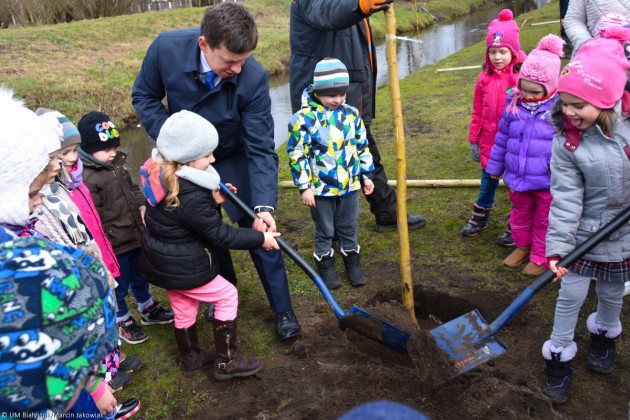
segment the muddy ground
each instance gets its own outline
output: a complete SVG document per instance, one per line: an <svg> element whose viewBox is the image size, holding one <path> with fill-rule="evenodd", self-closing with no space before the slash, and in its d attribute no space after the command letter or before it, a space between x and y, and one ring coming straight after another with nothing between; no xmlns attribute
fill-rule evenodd
<svg viewBox="0 0 630 420"><path fill-rule="evenodd" d="M212 401L182 408L183 417L224 419L332 419L365 402L383 399L404 403L435 419L472 418L496 419L513 418L597 418L628 419L628 405L630 398L630 358L625 350L617 359L615 370L611 375L596 375L586 370L585 353L589 339L582 331L576 338L579 347L574 382L567 403L555 406L540 393L544 365L540 353L541 344L547 339L551 328L551 320L540 318L533 303L526 305L498 335L508 349L505 354L488 363L440 384L421 375L408 354L400 354L351 330L342 331L331 311L322 299L321 304L297 312L305 334L286 345L283 354L265 360L265 367L260 378L242 379L219 383L210 377L194 384L198 391L211 391ZM435 273L427 271L416 275L422 277L424 287L414 286L415 308L419 326L427 330L476 308L490 322L505 309L516 296L512 293L487 293L471 290L475 280L464 274L450 273L449 290L431 289L427 284L439 283ZM347 310L353 303L377 315L384 315L396 307L404 315L398 290L376 291L375 279L399 275L396 267L381 267L382 273L371 271L368 275L372 283L358 290L353 301L339 303ZM627 305L622 315L624 324L629 326L630 316Z"/></svg>

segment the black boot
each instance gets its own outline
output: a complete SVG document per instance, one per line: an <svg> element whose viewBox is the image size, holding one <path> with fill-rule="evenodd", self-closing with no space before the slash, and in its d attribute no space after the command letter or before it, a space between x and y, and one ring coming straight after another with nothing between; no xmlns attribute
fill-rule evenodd
<svg viewBox="0 0 630 420"><path fill-rule="evenodd" d="M360 265L360 247L356 250L351 250L347 251L341 250L342 255L345 268L345 271L350 283L352 287L357 287L365 285L367 280L364 274Z"/></svg>
<svg viewBox="0 0 630 420"><path fill-rule="evenodd" d="M491 208L484 208L474 204L471 218L465 226L461 231L462 235L471 237L473 236L477 236L481 230L485 229L488 225L488 221Z"/></svg>
<svg viewBox="0 0 630 420"><path fill-rule="evenodd" d="M511 227L508 220L507 229L497 238L496 243L501 246L508 248L514 247L516 246L512 236L512 232Z"/></svg>
<svg viewBox="0 0 630 420"><path fill-rule="evenodd" d="M588 351L587 355L588 369L596 373L607 374L613 371L614 360L616 351L616 341L617 337L613 338L609 338L605 336L606 332L605 331L601 334L590 334L591 340L591 345Z"/></svg>
<svg viewBox="0 0 630 420"><path fill-rule="evenodd" d="M396 214L397 213L393 212L394 217L391 221L387 222L378 219L377 217L375 230L378 232L385 232L394 231L398 229L397 223ZM423 216L418 214L419 215L407 215L407 225L409 231L421 228L426 225L426 220Z"/></svg>
<svg viewBox="0 0 630 420"><path fill-rule="evenodd" d="M554 403L563 403L567 400L567 395L572 379L573 374L572 359L562 361L562 352L546 351L545 347L551 347L549 340L542 349L546 364L544 383L542 387L542 393L550 398ZM575 347L573 350L578 350Z"/></svg>
<svg viewBox="0 0 630 420"><path fill-rule="evenodd" d="M198 337L196 324L194 324L186 329L182 329L174 328L175 339L180 353L182 366L186 377L192 377L204 369L213 366L214 360L214 355L202 349L198 346Z"/></svg>
<svg viewBox="0 0 630 420"><path fill-rule="evenodd" d="M342 284L340 279L334 268L334 251L331 249L330 253L326 255L319 257L315 254L314 257L316 263L317 269L324 282L329 289L335 289L341 287Z"/></svg>
<svg viewBox="0 0 630 420"><path fill-rule="evenodd" d="M263 360L254 357L250 358L242 356L236 345L237 339L237 318L232 321L214 321L215 366L214 375L216 380L227 380L236 377L245 377L254 375L260 371L263 367Z"/></svg>
<svg viewBox="0 0 630 420"><path fill-rule="evenodd" d="M542 389L543 394L547 396L553 401L557 403L564 403L566 400L569 387L572 380L573 373L572 360L565 362L560 362L560 353L552 353L552 360L546 360L545 379Z"/></svg>
<svg viewBox="0 0 630 420"><path fill-rule="evenodd" d="M292 309L287 310L289 311L282 312L277 314L277 330L278 338L282 341L290 339L298 336L301 332L301 328L294 313Z"/></svg>

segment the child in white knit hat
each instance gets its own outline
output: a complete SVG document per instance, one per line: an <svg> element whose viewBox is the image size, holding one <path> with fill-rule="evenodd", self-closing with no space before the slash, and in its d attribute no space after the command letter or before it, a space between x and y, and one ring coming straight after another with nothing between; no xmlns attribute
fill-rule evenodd
<svg viewBox="0 0 630 420"><path fill-rule="evenodd" d="M243 357L236 346L238 293L234 285L220 275L218 259L214 255L215 249L254 249L260 247L266 250L279 249L276 239L277 232L262 232L247 228L236 228L224 223L219 206L227 199L219 191L220 176L211 165L214 161L213 152L218 144L218 134L213 125L201 116L185 110L171 115L161 128L152 157L141 168L142 181L149 206L145 214L146 228L143 237L141 259L142 272L149 282L165 289L175 316L175 337L185 375L189 377L214 364L214 376L218 380L254 375L263 368L262 359ZM215 355L199 347L196 320L199 301L215 304L214 321L214 337Z"/></svg>
<svg viewBox="0 0 630 420"><path fill-rule="evenodd" d="M0 225L17 236L41 236L36 233L31 215L36 206L42 202L39 193L47 180L48 176L47 166L50 160L48 153L50 143L56 141L56 134L45 122L41 120L31 111L24 106L23 102L14 98L12 90L0 86L0 124L3 128L2 140L0 144L0 195L3 201L0 207Z"/></svg>

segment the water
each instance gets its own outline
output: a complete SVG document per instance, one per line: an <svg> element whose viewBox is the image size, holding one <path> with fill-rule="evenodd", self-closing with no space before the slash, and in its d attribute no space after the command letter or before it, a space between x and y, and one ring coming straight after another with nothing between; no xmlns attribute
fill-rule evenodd
<svg viewBox="0 0 630 420"><path fill-rule="evenodd" d="M422 67L436 62L462 49L485 39L487 32L487 27L491 20L496 18L499 11L504 8L510 8L516 16L541 7L551 0L516 0L507 2L490 9L480 11L461 19L436 24L420 33L421 43L404 40L397 40L398 76L402 79ZM288 73L272 77L270 81L271 110L275 125L274 139L277 147L283 144L287 138L287 127L291 114ZM154 142L148 138L142 128L127 128L123 134L123 144L128 144L129 163L131 168L139 168L149 155ZM383 38L376 48L378 70L377 85L380 86L389 82L385 50L386 46ZM478 62L469 65L481 64L484 58L480 56ZM417 38L417 34L409 34L409 38ZM550 31L558 29L554 27Z"/></svg>

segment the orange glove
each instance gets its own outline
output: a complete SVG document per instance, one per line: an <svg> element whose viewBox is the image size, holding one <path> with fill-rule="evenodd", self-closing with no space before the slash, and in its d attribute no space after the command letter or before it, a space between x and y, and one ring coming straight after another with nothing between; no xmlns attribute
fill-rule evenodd
<svg viewBox="0 0 630 420"><path fill-rule="evenodd" d="M359 0L359 4L360 8L364 14L369 15L373 14L380 11L388 9L393 0Z"/></svg>

